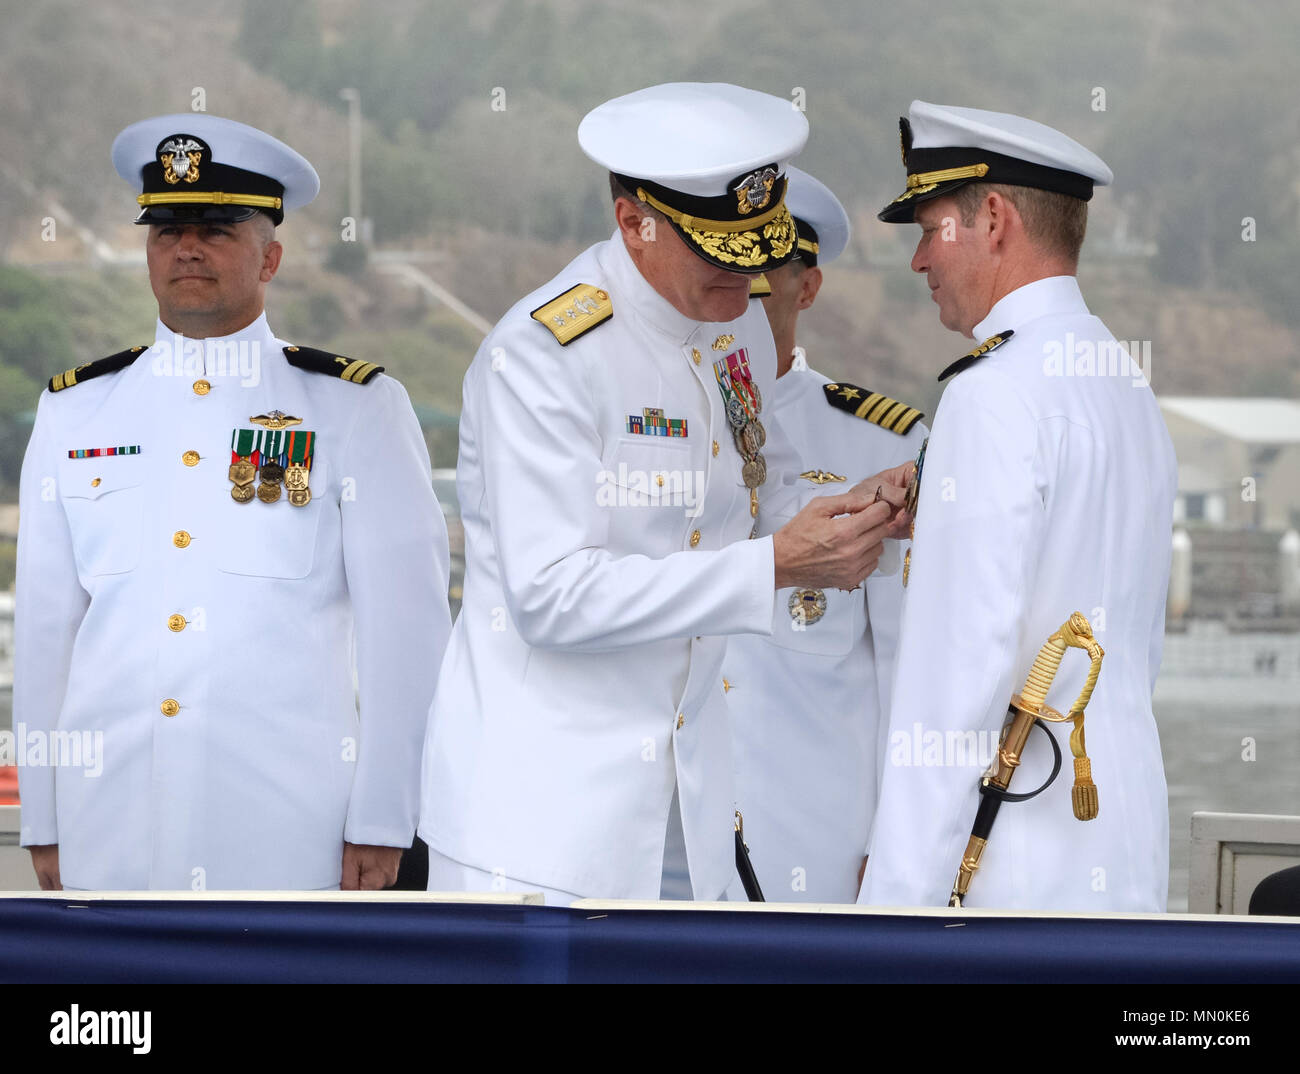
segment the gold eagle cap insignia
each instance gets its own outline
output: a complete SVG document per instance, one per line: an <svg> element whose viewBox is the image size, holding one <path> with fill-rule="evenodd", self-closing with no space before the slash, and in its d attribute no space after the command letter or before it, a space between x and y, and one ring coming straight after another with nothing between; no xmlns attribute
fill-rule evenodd
<svg viewBox="0 0 1300 1074"><path fill-rule="evenodd" d="M734 189L737 196L737 211L744 216L752 211L766 208L771 198L771 191L777 179L777 173L774 167L768 166L746 176Z"/></svg>
<svg viewBox="0 0 1300 1074"><path fill-rule="evenodd" d="M174 185L183 181L189 184L196 182L200 176L199 168L204 147L200 142L193 138L183 135L176 135L164 142L158 149L158 158L163 170L164 180L169 184Z"/></svg>

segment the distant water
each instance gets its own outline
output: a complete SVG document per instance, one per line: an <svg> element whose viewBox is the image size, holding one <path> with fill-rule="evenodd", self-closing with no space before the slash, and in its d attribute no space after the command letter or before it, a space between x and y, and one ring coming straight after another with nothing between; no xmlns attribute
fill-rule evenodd
<svg viewBox="0 0 1300 1074"><path fill-rule="evenodd" d="M1300 634L1227 635L1210 625L1182 635L1169 635L1153 705L1161 738L1169 795L1170 823L1170 911L1187 911L1191 813L1203 811L1300 815ZM11 728L12 693L0 687L0 729ZM1243 760L1246 738L1254 741L1254 760ZM1106 788L1100 787L1104 807Z"/></svg>
<svg viewBox="0 0 1300 1074"><path fill-rule="evenodd" d="M1170 803L1170 911L1186 911L1188 896L1188 870L1191 812L1202 811L1300 815L1300 634L1226 634L1214 624L1200 624L1186 635L1169 635L1153 704L1161 739ZM1247 760L1249 743L1253 739L1254 760Z"/></svg>

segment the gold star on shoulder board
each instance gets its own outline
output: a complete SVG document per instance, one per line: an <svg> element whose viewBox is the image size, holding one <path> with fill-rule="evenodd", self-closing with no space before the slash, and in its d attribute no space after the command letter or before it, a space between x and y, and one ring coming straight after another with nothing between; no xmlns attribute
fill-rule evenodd
<svg viewBox="0 0 1300 1074"><path fill-rule="evenodd" d="M850 387L843 387L839 393L840 397L850 401L858 397L860 393L858 390Z"/></svg>

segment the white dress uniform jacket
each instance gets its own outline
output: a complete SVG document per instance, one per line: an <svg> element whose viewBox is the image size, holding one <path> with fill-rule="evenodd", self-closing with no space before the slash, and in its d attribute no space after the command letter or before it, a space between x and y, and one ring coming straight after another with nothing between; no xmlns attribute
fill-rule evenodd
<svg viewBox="0 0 1300 1074"><path fill-rule="evenodd" d="M1141 375L1132 374L1103 322L1089 314L1074 277L1052 277L1026 285L1001 299L975 331L978 340L1011 330L1015 335L950 381L937 412L923 470L903 615L888 747L862 902L887 905L946 905L976 812L978 777L994 753L1012 693L1021 691L1035 654L1075 610L1089 618L1106 656L1086 717L1086 742L1101 806L1098 818L1080 823L1071 812L1070 724L1051 725L1064 754L1063 771L1051 788L1029 802L1003 804L966 902L968 906L1086 911L1163 911L1166 905L1168 826L1166 787L1151 697L1161 655L1176 475L1174 452L1153 394ZM1033 731L1010 791L1024 793L1040 785L1050 770L1051 750L1040 731ZM1089 662L1081 651L1069 650L1047 701L1064 712L1079 694Z"/></svg>
<svg viewBox="0 0 1300 1074"><path fill-rule="evenodd" d="M39 738L54 732L102 737L102 770L28 765L20 770L23 845L58 844L63 883L86 889L312 889L339 885L343 843L409 846L418 813L418 749L449 624L446 527L433 494L427 450L403 387L381 374L364 386L290 366L263 316L233 337L188 343L183 358L172 332L159 323L157 343L124 369L42 396L22 475L16 634L15 722ZM233 501L229 477L232 431L277 408L316 435L308 505ZM138 444L138 454L69 459L69 451Z"/></svg>
<svg viewBox="0 0 1300 1074"><path fill-rule="evenodd" d="M873 572L859 592L825 589L826 611L821 618L802 627L789 612L790 587L776 592L771 637L739 636L729 640L725 665L733 733L737 800L754 869L768 901L854 902L874 811L880 758L877 742L887 721L903 589L896 547L893 573ZM862 478L915 459L928 430L919 421L903 436L829 405L823 386L832 381L808 367L794 367L776 382L771 405L798 456L799 473L822 469L846 480L819 484L798 478L799 498L780 511L765 515L765 530L777 530L814 496L841 494ZM728 895L742 901L744 893L737 880Z"/></svg>
<svg viewBox="0 0 1300 1074"><path fill-rule="evenodd" d="M468 548L463 606L452 635L427 737L420 833L434 851L475 868L585 896L658 898L670 804L676 784L694 897L711 900L722 894L734 870L730 743L722 681L724 634L770 632L774 568L772 539L747 540L755 521L712 364L742 348L765 401L775 377L775 350L765 316L757 304L728 324L700 323L682 315L644 280L618 235L580 255L552 281L513 307L485 339L465 378L457 483ZM592 285L608 295L613 316L564 345L529 313L580 283ZM654 436L628 431L648 407L687 424L685 437ZM778 436L763 412L770 443Z"/></svg>

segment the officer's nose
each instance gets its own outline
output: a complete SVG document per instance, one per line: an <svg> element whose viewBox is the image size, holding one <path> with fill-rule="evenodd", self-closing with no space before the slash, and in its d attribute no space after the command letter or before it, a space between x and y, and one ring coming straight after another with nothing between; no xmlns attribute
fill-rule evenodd
<svg viewBox="0 0 1300 1074"><path fill-rule="evenodd" d="M925 236L923 235L918 241L917 247L910 264L911 270L917 273L924 273L928 271L928 258L924 252L925 240Z"/></svg>
<svg viewBox="0 0 1300 1074"><path fill-rule="evenodd" d="M186 227L182 231L176 246L176 256L182 260L200 259L202 255L202 246L198 229Z"/></svg>

